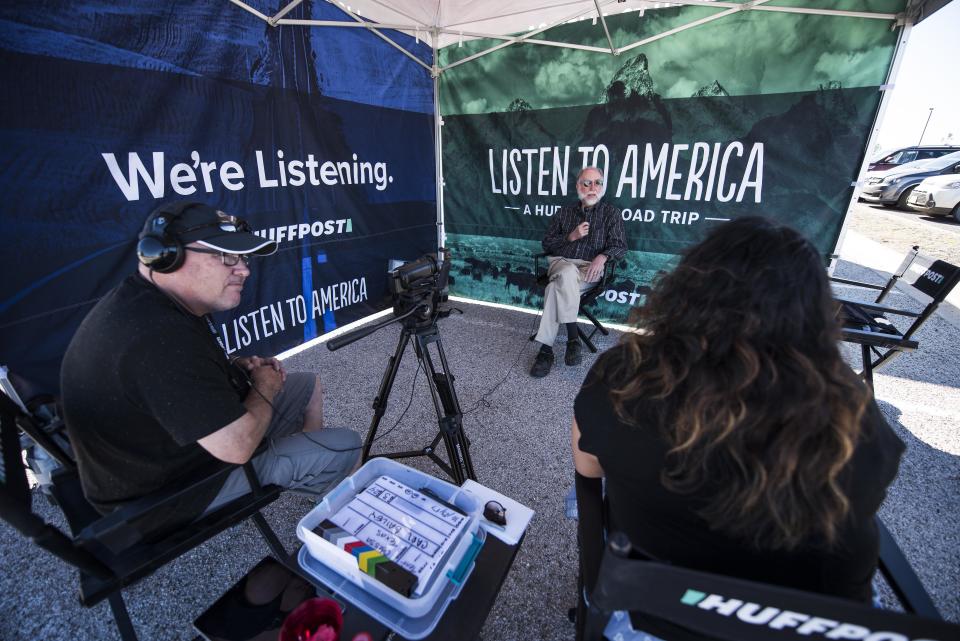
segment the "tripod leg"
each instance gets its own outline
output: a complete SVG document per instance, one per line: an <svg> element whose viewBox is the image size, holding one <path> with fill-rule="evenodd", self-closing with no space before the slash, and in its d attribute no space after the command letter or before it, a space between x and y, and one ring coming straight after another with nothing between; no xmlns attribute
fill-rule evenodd
<svg viewBox="0 0 960 641"><path fill-rule="evenodd" d="M446 446L451 467L455 473L453 477L458 484L462 484L466 479L476 479L469 451L469 443L462 428L462 413L453 383L454 378L449 369L439 332L425 336L418 335L417 340L418 354L421 358L430 376L435 405L439 419L440 433ZM428 350L429 343L435 343L442 367L441 373L436 371Z"/></svg>
<svg viewBox="0 0 960 641"><path fill-rule="evenodd" d="M371 448L376 436L376 431L381 420L386 411L388 399L405 349L410 339L410 333L405 328L401 333L395 353L390 358L388 367L384 374L378 393L373 403L374 415L363 445L362 456L362 462L367 462Z"/></svg>
<svg viewBox="0 0 960 641"><path fill-rule="evenodd" d="M469 451L470 442L466 435L462 425L462 411L459 402L453 383L454 378L452 374L444 378L449 391L449 406L444 406L449 414L455 414L457 421L457 432L455 436L460 450L463 454L463 463L466 473L466 478L476 480L476 477L471 457ZM440 357L444 372L449 372L449 368L440 338L438 333L437 340L437 350Z"/></svg>

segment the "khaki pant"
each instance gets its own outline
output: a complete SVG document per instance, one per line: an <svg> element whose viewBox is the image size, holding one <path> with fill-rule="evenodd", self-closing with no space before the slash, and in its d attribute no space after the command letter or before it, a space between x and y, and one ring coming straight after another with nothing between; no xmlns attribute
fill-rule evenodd
<svg viewBox="0 0 960 641"><path fill-rule="evenodd" d="M303 413L314 390L315 374L299 372L288 374L282 390L273 401L274 413L265 438L269 441L268 449L251 459L261 485L275 484L298 493L321 496L352 472L361 455L362 443L359 434L347 428L325 427L321 430L305 433L300 431L303 426ZM226 481L216 497L205 509L204 515L252 490L241 467L229 474Z"/></svg>
<svg viewBox="0 0 960 641"><path fill-rule="evenodd" d="M548 272L549 281L544 294L544 307L535 341L552 347L561 324L576 322L577 318L581 293L593 286L596 282L587 282L584 277L591 261L550 256Z"/></svg>

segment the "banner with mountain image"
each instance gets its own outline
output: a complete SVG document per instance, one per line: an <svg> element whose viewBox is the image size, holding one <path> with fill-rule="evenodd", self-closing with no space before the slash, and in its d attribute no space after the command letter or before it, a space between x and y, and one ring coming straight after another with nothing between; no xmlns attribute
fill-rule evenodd
<svg viewBox="0 0 960 641"><path fill-rule="evenodd" d="M0 9L0 78L7 91L0 107L0 185L5 203L0 211L3 285L0 291L0 362L18 376L25 393L57 392L60 358L79 323L102 295L136 269L135 240L148 213L163 202L201 200L247 219L256 232L279 242L278 254L253 261L240 306L215 318L230 355L277 353L384 308L388 259L413 259L437 247L432 81L423 69L368 31L275 27L220 0L157 2L134 0L123 3L65 2L6 2ZM305 1L288 14L288 18L343 19L345 14L327 2ZM288 2L260 2L262 11L272 15ZM416 50L429 62L433 52L423 44ZM415 39L391 34L413 48Z"/></svg>
<svg viewBox="0 0 960 641"><path fill-rule="evenodd" d="M532 279L533 255L541 251L540 241L556 208L577 201L574 180L583 165L597 165L606 173L606 198L622 212L630 250L601 301L601 316L622 322L659 270L669 269L684 248L700 240L713 226L744 215L763 215L799 229L826 255L835 247L892 57L897 37L888 20L750 11L742 11L660 39L615 57L595 52L527 44L508 47L446 71L441 78L445 220L448 243L453 250L456 295L538 308L541 294ZM615 46L622 46L719 12L717 7L665 7L606 18ZM586 20L549 29L540 38L607 47L603 27ZM441 50L444 66L489 47L491 41L473 41ZM849 0L842 9L893 12L902 10L903 1Z"/></svg>

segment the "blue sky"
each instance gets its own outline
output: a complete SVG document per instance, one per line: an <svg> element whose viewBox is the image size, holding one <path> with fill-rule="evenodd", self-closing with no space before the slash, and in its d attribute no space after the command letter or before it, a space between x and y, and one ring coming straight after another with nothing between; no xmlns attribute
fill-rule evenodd
<svg viewBox="0 0 960 641"><path fill-rule="evenodd" d="M950 144L960 145L960 84L957 69L960 59L960 3L954 0L911 30L905 52L890 100L876 141L882 149L918 144L923 133L923 144L941 144L949 133L954 134ZM930 118L924 133L924 126L929 114Z"/></svg>

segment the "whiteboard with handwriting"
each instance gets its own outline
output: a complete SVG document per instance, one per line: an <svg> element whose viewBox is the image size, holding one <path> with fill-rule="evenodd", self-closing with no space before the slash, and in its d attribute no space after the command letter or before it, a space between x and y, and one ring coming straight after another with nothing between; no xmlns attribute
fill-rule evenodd
<svg viewBox="0 0 960 641"><path fill-rule="evenodd" d="M355 496L353 500L330 517L331 521L371 547L378 549L390 559L414 573L418 580L414 595L421 595L447 551L458 539L469 520L464 514L383 474Z"/></svg>

